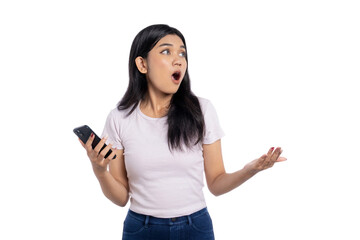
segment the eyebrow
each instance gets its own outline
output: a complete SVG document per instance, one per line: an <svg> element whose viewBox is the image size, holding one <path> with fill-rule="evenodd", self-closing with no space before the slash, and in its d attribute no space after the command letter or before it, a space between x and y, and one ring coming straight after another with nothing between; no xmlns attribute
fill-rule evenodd
<svg viewBox="0 0 360 240"><path fill-rule="evenodd" d="M168 43L164 43L158 46L160 47L169 46L173 47L173 44ZM181 45L180 48L182 48L186 49L184 45Z"/></svg>

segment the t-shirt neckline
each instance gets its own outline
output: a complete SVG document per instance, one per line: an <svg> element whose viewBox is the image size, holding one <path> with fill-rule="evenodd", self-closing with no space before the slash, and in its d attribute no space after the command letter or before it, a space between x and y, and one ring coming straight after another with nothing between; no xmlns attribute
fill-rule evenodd
<svg viewBox="0 0 360 240"><path fill-rule="evenodd" d="M141 101L139 101L139 102L136 109L139 115L146 119L155 121L158 120L165 120L167 117L167 115L164 116L159 118L154 118L146 115L141 111L140 107Z"/></svg>

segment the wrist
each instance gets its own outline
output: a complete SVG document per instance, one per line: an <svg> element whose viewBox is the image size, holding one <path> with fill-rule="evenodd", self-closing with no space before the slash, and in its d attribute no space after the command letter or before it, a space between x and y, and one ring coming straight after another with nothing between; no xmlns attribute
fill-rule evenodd
<svg viewBox="0 0 360 240"><path fill-rule="evenodd" d="M104 178L107 172L107 170L105 169L99 169L95 167L93 167L93 171L95 175L98 179L103 178Z"/></svg>
<svg viewBox="0 0 360 240"><path fill-rule="evenodd" d="M254 175L258 173L259 172L260 172L258 169L253 166L251 165L253 164L249 164L245 165L243 169L246 174L249 175L253 176Z"/></svg>

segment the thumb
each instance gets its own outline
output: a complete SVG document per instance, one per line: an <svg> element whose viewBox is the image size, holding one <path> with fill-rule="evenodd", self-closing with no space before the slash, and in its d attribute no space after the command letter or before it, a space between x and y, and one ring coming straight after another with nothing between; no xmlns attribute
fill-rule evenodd
<svg viewBox="0 0 360 240"><path fill-rule="evenodd" d="M276 162L282 162L287 160L287 158L283 157L279 157Z"/></svg>

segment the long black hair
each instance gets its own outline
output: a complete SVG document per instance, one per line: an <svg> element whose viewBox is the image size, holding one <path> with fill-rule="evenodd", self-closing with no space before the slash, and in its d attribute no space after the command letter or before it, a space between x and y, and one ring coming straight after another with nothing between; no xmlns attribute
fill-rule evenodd
<svg viewBox="0 0 360 240"><path fill-rule="evenodd" d="M184 145L189 148L203 141L205 128L204 118L202 112L198 98L191 92L190 79L187 68L186 72L178 90L172 97L169 110L167 114L168 134L168 143L170 150L175 149L182 150ZM164 24L158 24L147 27L138 33L133 41L130 52L129 61L129 84L126 93L118 104L118 109L123 110L131 108L129 115L134 111L139 103L144 97L148 89L147 82L145 74L141 73L136 66L135 59L140 56L146 59L148 54L160 39L170 34L174 34L181 38L186 50L186 45L185 38L179 30ZM186 62L188 60L186 53Z"/></svg>

